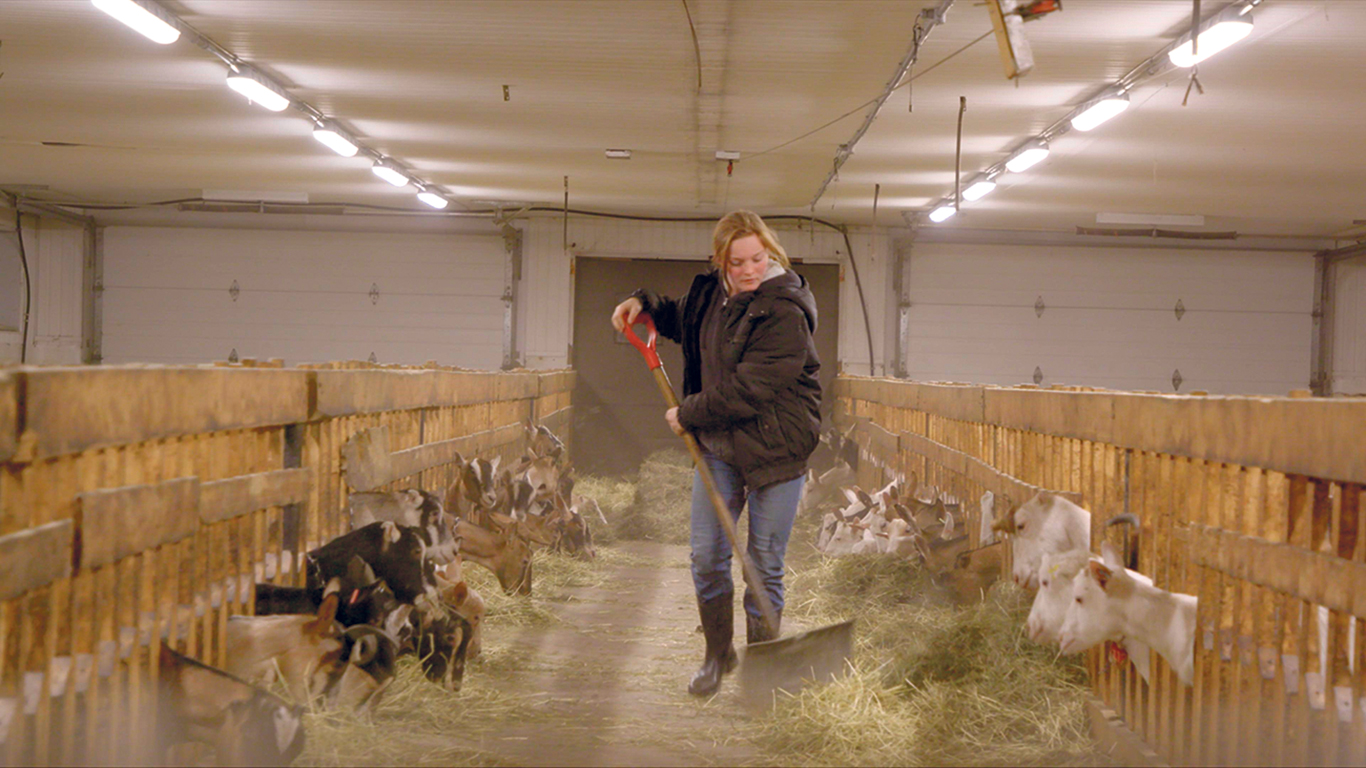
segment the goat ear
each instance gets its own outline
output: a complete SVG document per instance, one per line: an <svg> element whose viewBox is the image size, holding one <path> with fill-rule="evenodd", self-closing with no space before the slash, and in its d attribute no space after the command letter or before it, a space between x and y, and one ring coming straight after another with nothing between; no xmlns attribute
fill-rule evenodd
<svg viewBox="0 0 1366 768"><path fill-rule="evenodd" d="M1125 568L1123 561L1112 545L1108 542L1102 542L1102 560L1109 569L1116 572L1122 572Z"/></svg>
<svg viewBox="0 0 1366 768"><path fill-rule="evenodd" d="M1104 591L1107 588L1113 577L1111 570L1101 563L1094 561L1089 561L1088 566L1090 575Z"/></svg>
<svg viewBox="0 0 1366 768"><path fill-rule="evenodd" d="M491 470L491 474L497 474L500 465L502 460L501 454L499 454L494 456L490 463Z"/></svg>
<svg viewBox="0 0 1366 768"><path fill-rule="evenodd" d="M452 604L457 606L464 603L468 599L469 593L469 588L466 582L462 580L458 582L448 589L443 599Z"/></svg>
<svg viewBox="0 0 1366 768"><path fill-rule="evenodd" d="M870 507L873 506L873 501L867 493L861 489L855 489L857 496L857 500L866 507Z"/></svg>
<svg viewBox="0 0 1366 768"><path fill-rule="evenodd" d="M338 594L331 594L324 598L313 621L304 624L304 632L319 637L325 637L332 633L338 607L340 600Z"/></svg>
<svg viewBox="0 0 1366 768"><path fill-rule="evenodd" d="M841 491L848 503L853 504L859 501L858 496L859 488L847 486L841 488Z"/></svg>

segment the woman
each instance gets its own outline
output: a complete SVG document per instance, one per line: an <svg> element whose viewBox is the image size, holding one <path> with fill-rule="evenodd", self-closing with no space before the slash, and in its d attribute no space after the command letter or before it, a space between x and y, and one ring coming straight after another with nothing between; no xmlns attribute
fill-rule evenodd
<svg viewBox="0 0 1366 768"><path fill-rule="evenodd" d="M818 359L813 338L817 316L815 301L805 279L792 272L785 251L760 217L748 211L734 211L720 220L713 233L713 269L695 278L687 296L675 300L640 289L613 310L611 321L620 333L643 311L651 316L660 335L682 344L685 364L682 406L668 409L664 417L675 433L692 432L697 438L732 517L737 520L748 501L748 552L779 617L783 606L784 557L804 479L807 459L818 442L820 389ZM693 478L691 521L692 571L706 645L705 661L688 686L691 694L707 697L718 689L723 675L734 669L732 553L699 475ZM749 644L773 639L747 586L744 602Z"/></svg>

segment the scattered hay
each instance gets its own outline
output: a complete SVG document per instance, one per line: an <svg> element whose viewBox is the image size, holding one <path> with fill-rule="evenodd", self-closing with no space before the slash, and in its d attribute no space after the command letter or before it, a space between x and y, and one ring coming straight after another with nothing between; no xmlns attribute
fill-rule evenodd
<svg viewBox="0 0 1366 768"><path fill-rule="evenodd" d="M1011 583L996 584L982 603L962 608L949 607L918 570L906 562L874 555L811 559L790 569L788 615L811 627L857 616L856 647L849 674L834 683L780 699L774 709L752 722L746 733L778 762L808 765L878 765L1091 764L1108 762L1093 747L1083 706L1086 676L1081 665L1028 642L1020 631L1029 608L1026 596Z"/></svg>
<svg viewBox="0 0 1366 768"><path fill-rule="evenodd" d="M293 764L299 766L354 765L478 766L508 764L493 753L481 747L479 734L496 733L500 722L526 716L534 702L499 691L492 676L466 674L466 686L458 693L450 692L426 680L415 657L400 658L397 677L374 712L368 718L343 710L313 711L305 715L306 749Z"/></svg>
<svg viewBox="0 0 1366 768"><path fill-rule="evenodd" d="M632 512L635 504L636 486L634 482L612 478L599 477L589 475L576 480L574 490L575 494L593 498L609 524L603 526L602 521L591 516L588 520L596 545L612 544L618 537L618 527Z"/></svg>
<svg viewBox="0 0 1366 768"><path fill-rule="evenodd" d="M633 505L620 518L614 519L615 534L618 539L646 540L672 544L687 544L689 540L691 497L693 470L691 459L684 451L670 449L655 452L646 457L640 468Z"/></svg>

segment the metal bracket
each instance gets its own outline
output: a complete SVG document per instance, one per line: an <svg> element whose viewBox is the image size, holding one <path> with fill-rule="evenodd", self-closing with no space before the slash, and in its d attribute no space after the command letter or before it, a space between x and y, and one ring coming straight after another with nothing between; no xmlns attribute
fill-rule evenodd
<svg viewBox="0 0 1366 768"><path fill-rule="evenodd" d="M238 281L234 280L227 291L233 302L236 302L241 292L241 290Z"/></svg>
<svg viewBox="0 0 1366 768"><path fill-rule="evenodd" d="M1036 300L1034 307L1036 315L1036 317L1041 318L1046 308L1044 301L1041 295Z"/></svg>
<svg viewBox="0 0 1366 768"><path fill-rule="evenodd" d="M1172 379L1171 379L1174 391L1179 391L1180 387L1184 380L1178 368L1173 372Z"/></svg>
<svg viewBox="0 0 1366 768"><path fill-rule="evenodd" d="M376 283L372 283L372 287L369 293L372 303L377 305L380 296L380 292Z"/></svg>
<svg viewBox="0 0 1366 768"><path fill-rule="evenodd" d="M1044 374L1039 366L1035 366L1037 367L1033 373L1032 379L1035 385L1041 385L1044 378Z"/></svg>
<svg viewBox="0 0 1366 768"><path fill-rule="evenodd" d="M227 359L229 363L236 363L240 361L240 358L237 350L233 348L230 353Z"/></svg>
<svg viewBox="0 0 1366 768"><path fill-rule="evenodd" d="M1183 304L1182 300L1178 299L1174 309L1174 312L1177 320L1180 321L1186 312L1186 310Z"/></svg>

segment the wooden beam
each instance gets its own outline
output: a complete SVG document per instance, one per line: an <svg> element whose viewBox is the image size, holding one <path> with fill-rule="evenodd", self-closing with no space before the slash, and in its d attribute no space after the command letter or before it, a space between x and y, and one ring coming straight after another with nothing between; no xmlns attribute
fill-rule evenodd
<svg viewBox="0 0 1366 768"><path fill-rule="evenodd" d="M307 372L291 370L126 367L41 368L21 371L23 379L23 425L35 435L35 459L72 454L99 447L126 445L175 436L300 422L308 419Z"/></svg>
<svg viewBox="0 0 1366 768"><path fill-rule="evenodd" d="M1324 606L1333 611L1366 619L1366 563L1324 554L1287 543L1278 543L1205 525L1191 524L1190 557L1192 562L1239 580L1246 581L1309 602Z"/></svg>
<svg viewBox="0 0 1366 768"><path fill-rule="evenodd" d="M1086 694L1085 705L1090 722L1092 735L1096 742L1100 752L1109 756L1117 765L1164 767L1169 765L1128 727L1116 713L1092 695Z"/></svg>
<svg viewBox="0 0 1366 768"><path fill-rule="evenodd" d="M74 525L72 520L66 519L0 537L0 602L11 600L33 590L69 576L73 568L73 553Z"/></svg>
<svg viewBox="0 0 1366 768"><path fill-rule="evenodd" d="M88 569L106 565L165 544L174 543L194 534L199 524L198 508L200 485L197 477L184 477L152 485L136 485L88 492L77 495L80 508L81 568Z"/></svg>
<svg viewBox="0 0 1366 768"><path fill-rule="evenodd" d="M209 524L226 520L266 508L306 502L311 489L309 471L301 468L243 475L222 480L202 483L200 489L200 519L203 524Z"/></svg>
<svg viewBox="0 0 1366 768"><path fill-rule="evenodd" d="M985 390L984 421L998 426L1064 437L1078 438L1103 443L1113 443L1114 395L1109 393L1062 392L1058 391L993 387Z"/></svg>

